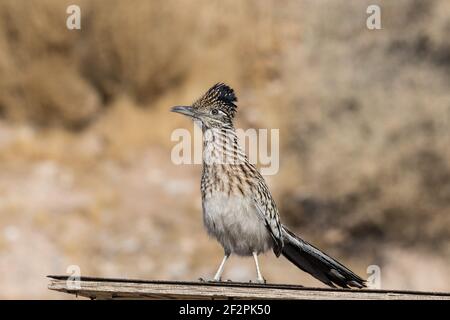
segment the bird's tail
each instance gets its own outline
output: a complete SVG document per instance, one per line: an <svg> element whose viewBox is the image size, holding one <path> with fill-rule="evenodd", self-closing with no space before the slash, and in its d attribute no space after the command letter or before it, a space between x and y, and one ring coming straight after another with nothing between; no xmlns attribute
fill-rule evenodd
<svg viewBox="0 0 450 320"><path fill-rule="evenodd" d="M289 260L298 267L331 287L335 287L336 285L343 288L347 288L351 287L360 288L366 287L364 280L347 268L334 259L310 244L296 236L296 235L283 226L283 237L284 245L281 253Z"/></svg>

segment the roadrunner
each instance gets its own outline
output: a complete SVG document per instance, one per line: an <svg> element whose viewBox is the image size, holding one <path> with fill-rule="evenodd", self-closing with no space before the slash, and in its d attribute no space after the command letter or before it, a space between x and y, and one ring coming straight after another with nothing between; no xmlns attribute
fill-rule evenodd
<svg viewBox="0 0 450 320"><path fill-rule="evenodd" d="M201 181L201 190L204 224L209 234L217 239L224 249L224 257L212 281L221 281L225 263L231 254L242 256L253 256L255 262L258 282L265 283L258 262L258 255L272 249L277 258L281 254L298 267L329 286L352 287L360 288L365 287L365 281L334 259L297 236L280 223L278 210L265 181L256 168L250 163L239 145L233 122L237 107L237 99L232 88L222 83L218 83L212 87L199 99L190 106L173 106L172 111L191 117L203 130L203 167Z"/></svg>

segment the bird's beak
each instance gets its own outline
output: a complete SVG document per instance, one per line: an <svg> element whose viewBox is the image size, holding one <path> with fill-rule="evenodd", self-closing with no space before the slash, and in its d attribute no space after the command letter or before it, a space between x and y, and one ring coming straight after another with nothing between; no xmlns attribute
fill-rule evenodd
<svg viewBox="0 0 450 320"><path fill-rule="evenodd" d="M171 108L171 112L174 112L182 114L188 116L193 117L195 113L193 108L190 106L176 106Z"/></svg>

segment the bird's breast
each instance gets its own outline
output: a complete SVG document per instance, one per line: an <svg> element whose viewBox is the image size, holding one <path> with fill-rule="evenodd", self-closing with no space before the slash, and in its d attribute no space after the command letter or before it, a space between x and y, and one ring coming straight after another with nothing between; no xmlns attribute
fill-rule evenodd
<svg viewBox="0 0 450 320"><path fill-rule="evenodd" d="M209 234L216 238L222 245L226 251L240 255L251 255L253 251L259 253L269 250L273 245L272 240L263 222L258 215L257 210L251 197L239 195L234 195L230 196L226 193L217 192L206 197L203 202L203 212L204 224Z"/></svg>

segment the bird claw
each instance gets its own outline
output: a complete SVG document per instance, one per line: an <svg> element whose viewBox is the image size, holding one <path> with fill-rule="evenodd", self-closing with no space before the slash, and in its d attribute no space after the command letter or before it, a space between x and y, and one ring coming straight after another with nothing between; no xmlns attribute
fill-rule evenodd
<svg viewBox="0 0 450 320"><path fill-rule="evenodd" d="M264 284L266 284L266 279L262 278L263 279L257 279L254 281L250 280L249 283Z"/></svg>
<svg viewBox="0 0 450 320"><path fill-rule="evenodd" d="M215 278L209 279L205 279L199 276L198 281L203 282L215 283L226 282L230 283L233 282L231 279L227 279L226 281L222 281L222 279L213 279ZM249 280L249 283L264 284L268 283L267 282L266 279L263 278L263 279Z"/></svg>
<svg viewBox="0 0 450 320"><path fill-rule="evenodd" d="M209 279L205 279L201 277L197 279L199 280L197 281L211 283L215 283L222 282L222 280L220 279L213 279L215 278Z"/></svg>

